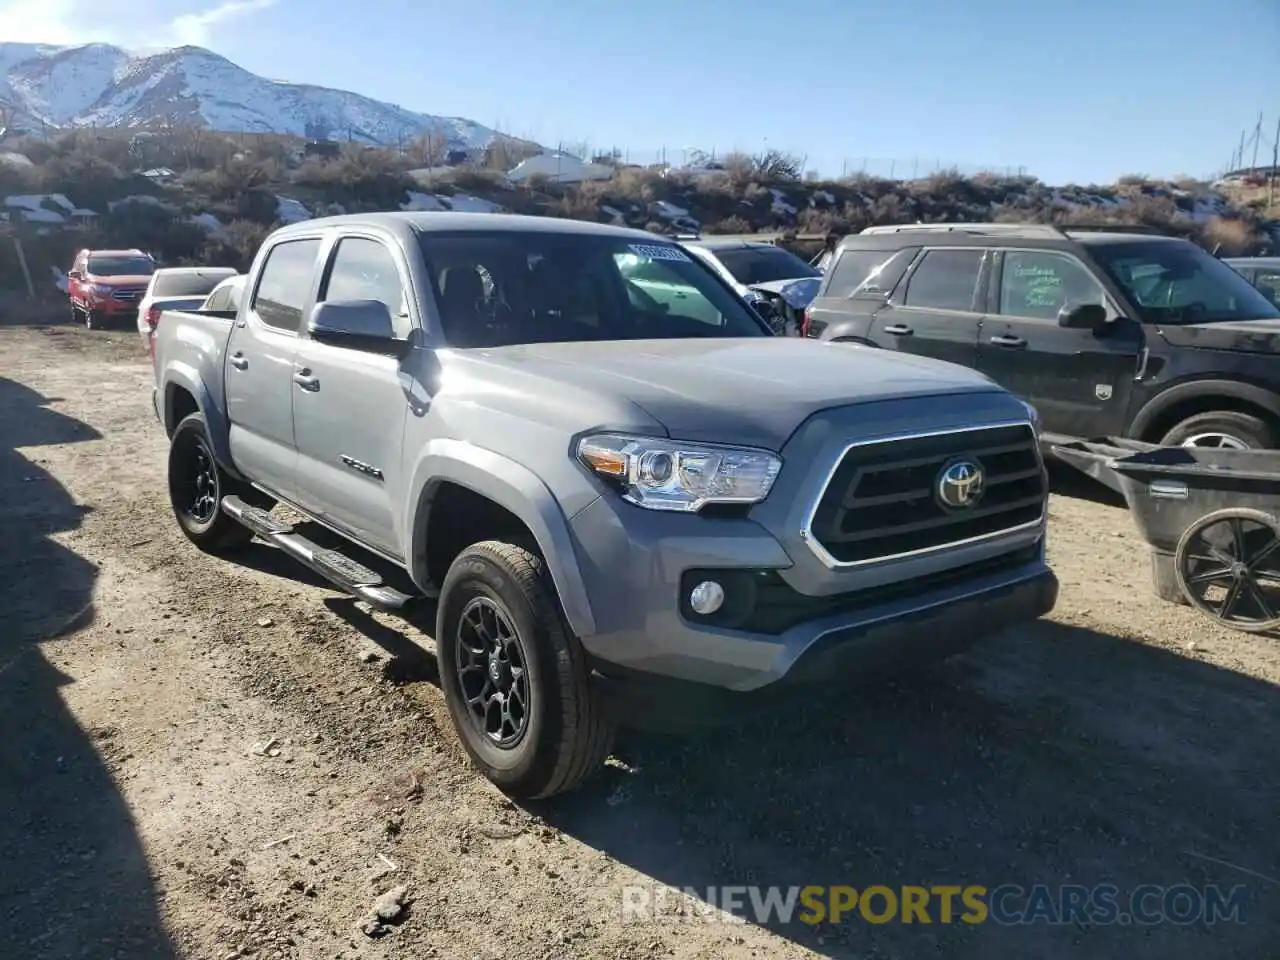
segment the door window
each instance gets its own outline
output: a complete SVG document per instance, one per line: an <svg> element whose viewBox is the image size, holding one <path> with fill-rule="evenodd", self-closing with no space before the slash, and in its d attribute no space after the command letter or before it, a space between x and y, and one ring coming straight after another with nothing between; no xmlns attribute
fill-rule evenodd
<svg viewBox="0 0 1280 960"><path fill-rule="evenodd" d="M381 243L364 237L346 237L338 243L324 291L320 297L324 300L376 300L385 304L391 314L397 338L408 337L410 324L406 295L396 263L390 251Z"/></svg>
<svg viewBox="0 0 1280 960"><path fill-rule="evenodd" d="M903 305L919 308L974 312L974 302L984 251L969 249L937 249L928 251L908 282Z"/></svg>
<svg viewBox="0 0 1280 960"><path fill-rule="evenodd" d="M1054 320L1063 306L1069 302L1077 303L1106 304L1102 287L1083 265L1071 257L1052 251L1013 251L1005 252L1001 279L998 311L1003 315Z"/></svg>
<svg viewBox="0 0 1280 960"><path fill-rule="evenodd" d="M303 308L310 294L320 242L317 238L279 243L269 251L256 288L251 308L264 323L274 328L296 332L301 324Z"/></svg>
<svg viewBox="0 0 1280 960"><path fill-rule="evenodd" d="M1254 284L1258 290L1273 303L1280 307L1280 270L1272 269L1260 269L1255 273Z"/></svg>

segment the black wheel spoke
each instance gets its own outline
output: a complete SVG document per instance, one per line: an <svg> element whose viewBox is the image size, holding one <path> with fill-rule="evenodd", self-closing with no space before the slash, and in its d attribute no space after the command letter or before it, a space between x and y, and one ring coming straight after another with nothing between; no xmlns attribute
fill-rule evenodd
<svg viewBox="0 0 1280 960"><path fill-rule="evenodd" d="M1271 621L1277 619L1277 614L1270 605L1261 586L1253 575L1246 573L1243 579L1246 585L1246 590L1262 615L1262 621Z"/></svg>
<svg viewBox="0 0 1280 960"><path fill-rule="evenodd" d="M1230 579L1231 575L1231 567L1223 567L1198 573L1192 576L1188 577L1188 582L1192 584L1207 584L1211 585L1225 579Z"/></svg>
<svg viewBox="0 0 1280 960"><path fill-rule="evenodd" d="M1232 583L1218 608L1218 615L1225 620L1231 620L1237 604L1244 592L1244 584L1242 579L1235 579Z"/></svg>
<svg viewBox="0 0 1280 960"><path fill-rule="evenodd" d="M1247 549L1243 521L1239 518L1233 518L1229 521L1230 525L1234 555L1233 559L1237 561L1245 561L1247 556Z"/></svg>
<svg viewBox="0 0 1280 960"><path fill-rule="evenodd" d="M1280 545L1280 538L1273 536L1269 542L1250 557L1246 561L1250 571L1254 573L1263 572L1263 566L1276 552Z"/></svg>
<svg viewBox="0 0 1280 960"><path fill-rule="evenodd" d="M471 600L460 616L455 640L457 679L475 727L498 747L513 747L524 735L528 716L529 690L522 643L509 615L495 600L486 595Z"/></svg>

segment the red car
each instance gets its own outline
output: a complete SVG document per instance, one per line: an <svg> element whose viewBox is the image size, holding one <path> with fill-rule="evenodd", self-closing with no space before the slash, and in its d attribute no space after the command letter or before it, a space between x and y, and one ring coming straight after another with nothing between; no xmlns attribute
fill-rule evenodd
<svg viewBox="0 0 1280 960"><path fill-rule="evenodd" d="M110 325L136 325L139 303L157 266L151 257L139 249L123 250L81 250L68 274L68 291L73 322L82 322L91 329Z"/></svg>

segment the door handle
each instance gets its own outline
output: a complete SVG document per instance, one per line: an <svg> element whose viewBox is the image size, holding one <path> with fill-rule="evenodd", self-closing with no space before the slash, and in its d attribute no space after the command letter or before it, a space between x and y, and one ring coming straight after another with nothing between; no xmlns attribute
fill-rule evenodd
<svg viewBox="0 0 1280 960"><path fill-rule="evenodd" d="M312 392L318 391L319 387L319 379L311 375L309 369L304 369L293 374L293 382L305 390Z"/></svg>
<svg viewBox="0 0 1280 960"><path fill-rule="evenodd" d="M1021 337L1002 335L996 335L989 338L991 343L998 346L1014 348L1021 348L1027 346L1027 341Z"/></svg>
<svg viewBox="0 0 1280 960"><path fill-rule="evenodd" d="M908 336L913 335L913 329L905 325L899 324L886 326L882 329L884 333L896 336Z"/></svg>
<svg viewBox="0 0 1280 960"><path fill-rule="evenodd" d="M230 358L230 363L236 370L245 370L248 366L248 359L244 357L241 352L238 352Z"/></svg>

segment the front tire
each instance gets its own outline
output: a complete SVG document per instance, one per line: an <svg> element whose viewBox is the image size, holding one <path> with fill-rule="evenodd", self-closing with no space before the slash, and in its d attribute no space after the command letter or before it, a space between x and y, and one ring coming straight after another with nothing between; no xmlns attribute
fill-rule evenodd
<svg viewBox="0 0 1280 960"><path fill-rule="evenodd" d="M591 680L584 649L564 621L554 586L541 558L520 546L487 540L467 548L455 559L441 585L436 632L442 687L455 729L472 762L502 791L521 800L545 797L571 790L603 764L613 743L614 727L605 717L599 694Z"/></svg>
<svg viewBox="0 0 1280 960"><path fill-rule="evenodd" d="M221 510L221 498L232 493L241 494L243 486L230 477L217 462L203 414L193 413L184 418L172 433L168 462L168 486L172 509L184 535L202 551L216 554L242 547L252 540L253 533Z"/></svg>
<svg viewBox="0 0 1280 960"><path fill-rule="evenodd" d="M1161 441L1162 446L1189 446L1225 449L1247 449L1262 450L1280 448L1280 431L1259 417L1236 411L1215 411L1193 415L1185 419L1172 428Z"/></svg>

